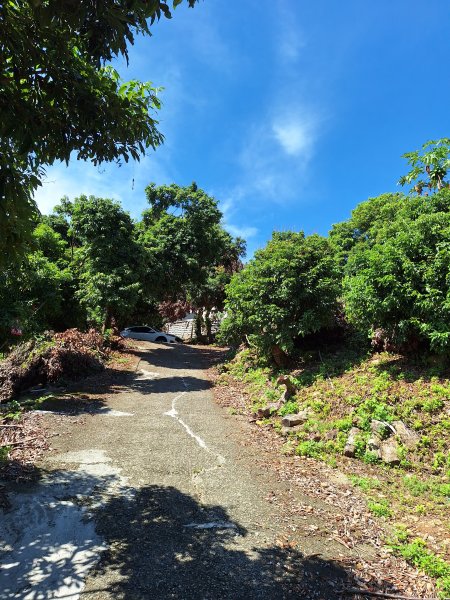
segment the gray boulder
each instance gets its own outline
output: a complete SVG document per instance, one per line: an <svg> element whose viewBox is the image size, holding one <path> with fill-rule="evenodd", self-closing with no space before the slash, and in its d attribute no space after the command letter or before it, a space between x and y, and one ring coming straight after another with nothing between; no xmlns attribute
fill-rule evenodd
<svg viewBox="0 0 450 600"><path fill-rule="evenodd" d="M395 438L391 437L386 440L382 441L380 451L381 449L381 458L384 463L391 465L397 465L401 462L398 453L398 444Z"/></svg>
<svg viewBox="0 0 450 600"><path fill-rule="evenodd" d="M367 442L366 449L379 458L381 458L381 450L382 440L376 435L372 434L368 439Z"/></svg>
<svg viewBox="0 0 450 600"><path fill-rule="evenodd" d="M295 414L291 414L285 415L282 419L282 425L285 427L293 427L307 421L312 411L305 409Z"/></svg>
<svg viewBox="0 0 450 600"><path fill-rule="evenodd" d="M396 435L397 435L401 442L407 449L411 450L415 448L420 439L420 437L417 433L410 429L401 421L394 421L392 424L395 430Z"/></svg>
<svg viewBox="0 0 450 600"><path fill-rule="evenodd" d="M349 432L346 444L344 448L344 455L352 458L355 456L356 450L356 443L357 437L360 433L360 430L356 427L352 427Z"/></svg>

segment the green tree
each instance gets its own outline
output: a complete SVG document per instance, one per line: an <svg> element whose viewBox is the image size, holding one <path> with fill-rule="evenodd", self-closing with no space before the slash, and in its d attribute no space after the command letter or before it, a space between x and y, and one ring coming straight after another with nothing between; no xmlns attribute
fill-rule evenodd
<svg viewBox="0 0 450 600"><path fill-rule="evenodd" d="M160 315L171 320L181 318L188 312L197 311L197 337L201 338L202 327L206 327L208 340L212 340L210 313L213 308L219 310L223 308L224 290L233 273L243 265L240 260L245 251L245 242L239 238L235 239L224 229L221 221L222 215L215 200L194 183L186 187L174 185L158 186L151 184L147 187L146 192L150 208L144 212L142 221L139 225L139 240L145 250L147 268L145 295L148 301L158 304Z"/></svg>
<svg viewBox="0 0 450 600"><path fill-rule="evenodd" d="M23 257L19 264L12 265L0 271L0 339L4 341L10 339L11 327L18 327L26 338L47 328L58 328L66 323L67 312L73 292L72 287L73 279L67 259L67 245L58 234L45 224L39 224L33 232L31 245L34 249ZM76 311L71 310L69 313L72 318Z"/></svg>
<svg viewBox="0 0 450 600"><path fill-rule="evenodd" d="M142 288L141 283L143 274L142 251L135 239L134 225L129 215L121 208L120 204L109 199L81 196L75 199L70 210L71 228L81 245L75 252L74 267L78 272L79 286L76 294L80 304L86 308L88 321L97 325L101 325L104 329L110 325L113 319L125 319L133 310L139 298Z"/></svg>
<svg viewBox="0 0 450 600"><path fill-rule="evenodd" d="M174 184L166 186L158 186L151 184L145 189L150 208L143 213L142 221L139 226L139 240L146 252L147 274L146 290L157 300L161 300L165 297L176 297L188 286L202 286L208 277L210 266L216 264L219 248L219 242L222 229L220 223L222 216L216 201L194 184L183 188Z"/></svg>
<svg viewBox="0 0 450 600"><path fill-rule="evenodd" d="M333 324L337 303L339 288L338 272L332 249L327 239L316 235L305 237L303 233L286 232L275 233L265 248L256 252L254 258L238 273L234 275L226 289L226 306L227 316L221 326L220 337L223 342L239 343L246 338L253 345L257 347L260 353L273 358L279 364L292 352L295 340Z"/></svg>
<svg viewBox="0 0 450 600"><path fill-rule="evenodd" d="M406 349L417 349L419 342L425 343L434 351L447 352L450 346L450 190L442 189L425 202L418 195L403 199L397 195L385 195L368 201L358 206L345 226L346 231L357 231L361 234L346 253L344 264L344 299L347 318L370 335L378 328L383 329L391 343ZM331 234L334 243L342 246L346 236L341 236L344 228L337 226ZM363 215L370 217L362 227Z"/></svg>
<svg viewBox="0 0 450 600"><path fill-rule="evenodd" d="M159 0L102 0L94 2L75 2L71 0L61 0L57 3L46 0L8 0L0 5L0 158L0 255L4 261L10 261L22 251L37 220L37 210L33 196L42 179L45 167L59 160L68 162L72 153L79 159L89 160L96 164L106 161L138 159L148 147L156 148L163 140L153 114L160 106L156 90L151 84L137 81L123 82L117 72L107 63L119 55L128 57L127 45L133 44L136 34L150 34L150 25L162 15L171 17L168 4ZM174 8L183 0L173 0ZM188 0L189 6L193 6L197 0Z"/></svg>
<svg viewBox="0 0 450 600"><path fill-rule="evenodd" d="M372 246L377 240L379 235L384 235L382 229L394 222L400 207L407 201L407 197L400 193L388 193L361 203L352 211L350 219L333 225L329 237L341 270L345 267L350 253L355 246L367 245Z"/></svg>
<svg viewBox="0 0 450 600"><path fill-rule="evenodd" d="M398 183L403 186L413 184L412 190L421 196L425 188L432 193L450 185L449 181L444 180L447 176L450 166L450 138L444 138L437 140L431 140L422 145L422 151L416 151L404 154L403 156L411 167L409 172L405 175L401 177Z"/></svg>
<svg viewBox="0 0 450 600"><path fill-rule="evenodd" d="M196 339L202 339L203 325L206 331L206 341L211 344L213 340L211 315L214 310L216 314L225 310L226 288L234 274L242 270L243 266L241 259L245 254L246 244L242 238L234 238L222 228L217 234L217 252L215 262L207 269L208 273L206 280L200 285L190 285L189 281L186 287L186 296L189 300L190 306L197 312L196 327Z"/></svg>

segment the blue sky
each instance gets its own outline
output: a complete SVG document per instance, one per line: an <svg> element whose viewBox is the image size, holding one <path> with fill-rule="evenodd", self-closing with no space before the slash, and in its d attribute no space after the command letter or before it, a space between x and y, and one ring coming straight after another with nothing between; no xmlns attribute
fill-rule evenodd
<svg viewBox="0 0 450 600"><path fill-rule="evenodd" d="M450 6L448 0L384 0L374 1L296 0L202 0L193 10L182 5L175 10L173 19L155 24L152 38L140 38L130 52L130 66L116 65L124 79L139 78L164 87L159 122L166 144L137 163L122 166L104 165L99 168L73 160L68 168L58 164L47 170L47 182L35 195L42 212L49 212L63 194L72 198L82 193L117 198L136 219L146 206L144 188L149 182L187 184L194 181L219 201L229 232L247 238L249 254L269 240L272 230L294 229L326 234L333 223L346 219L357 204L371 196L397 189L396 180L407 171L402 153L419 148L427 140L449 135L450 98L448 26Z"/></svg>

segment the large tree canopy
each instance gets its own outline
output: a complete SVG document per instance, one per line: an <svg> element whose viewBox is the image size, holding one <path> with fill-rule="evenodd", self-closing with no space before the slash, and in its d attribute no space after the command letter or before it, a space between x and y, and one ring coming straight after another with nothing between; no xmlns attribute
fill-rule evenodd
<svg viewBox="0 0 450 600"><path fill-rule="evenodd" d="M449 352L450 343L450 190L444 188L426 199L417 195L407 197L396 194L386 194L363 203L354 210L350 219L335 226L331 233L331 241L337 251L344 274L344 301L347 318L358 327L370 334L377 328L383 329L389 342L406 349L416 349L419 342L426 343L432 350Z"/></svg>
<svg viewBox="0 0 450 600"><path fill-rule="evenodd" d="M96 0L90 3L73 0L8 0L0 5L0 184L0 255L7 260L14 256L22 247L30 232L37 213L33 195L41 180L44 167L58 160L68 161L73 151L79 159L91 160L95 164L106 161L138 159L148 147L156 148L163 140L152 112L160 106L156 90L151 84L137 81L122 82L117 72L106 63L120 54L128 58L127 45L132 44L136 34L150 34L149 26L162 15L171 17L168 4L157 0ZM197 0L187 0L192 7ZM174 7L183 1L173 0Z"/></svg>
<svg viewBox="0 0 450 600"><path fill-rule="evenodd" d="M331 247L327 239L315 234L306 238L302 232L275 232L266 247L256 252L254 258L238 273L234 275L226 289L226 302L227 316L222 324L220 334L223 341L230 343L239 343L246 337L262 354L272 355L276 361L281 352L289 354L293 348L295 340L333 324L337 305L337 297L339 290L339 278Z"/></svg>
<svg viewBox="0 0 450 600"><path fill-rule="evenodd" d="M142 252L134 238L134 225L128 213L121 208L120 204L110 199L81 196L70 205L71 234L81 244L75 253L75 270L80 278L76 295L87 313L89 323L108 327L112 320L129 315L138 301L141 290L141 283L143 268Z"/></svg>
<svg viewBox="0 0 450 600"><path fill-rule="evenodd" d="M201 285L206 281L209 267L214 264L218 254L220 237L222 229L220 225L222 214L218 208L216 200L208 195L194 183L186 188L175 184L159 186L151 184L145 189L150 208L144 211L139 236L140 241L146 249L149 281L149 293L153 292L158 297L176 295L185 288L188 281L192 287Z"/></svg>

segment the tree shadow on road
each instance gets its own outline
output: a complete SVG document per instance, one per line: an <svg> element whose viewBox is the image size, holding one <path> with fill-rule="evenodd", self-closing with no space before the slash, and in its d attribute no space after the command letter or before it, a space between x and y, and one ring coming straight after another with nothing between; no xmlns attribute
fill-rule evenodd
<svg viewBox="0 0 450 600"><path fill-rule="evenodd" d="M16 484L10 481L4 486L8 501L4 514L0 513L0 595L2 599L24 598L38 600L42 598L73 597L83 589L86 573L97 563L101 549L101 541L95 532L95 524L86 511L90 504L100 501L102 491L117 483L117 477L113 474L99 476L80 469L76 470L57 469L49 471L40 471L40 482Z"/></svg>
<svg viewBox="0 0 450 600"><path fill-rule="evenodd" d="M3 598L68 598L80 595L84 598L124 600L219 600L269 600L296 599L337 600L346 597L344 589L352 583L352 576L343 564L316 556L306 556L297 548L285 545L254 544L255 536L231 518L224 507L203 505L191 496L173 487L151 485L136 489L122 484L114 474L102 475L79 469L75 471L59 469L45 474L40 484L17 487L11 495L12 507L1 519L2 538L11 549L1 556L4 569L0 571L0 586ZM387 582L379 581L379 591L388 589ZM84 582L89 571L88 582L84 589ZM94 519L86 519L90 512Z"/></svg>
<svg viewBox="0 0 450 600"><path fill-rule="evenodd" d="M224 348L220 348L212 346L192 346L185 344L149 344L145 347L128 351L144 359L154 366L175 369L201 369L208 368L210 365L221 361L228 351Z"/></svg>
<svg viewBox="0 0 450 600"><path fill-rule="evenodd" d="M222 506L202 506L192 497L173 487L147 486L139 490L131 500L114 497L99 514L98 530L110 549L103 554L86 591L87 597L120 599L149 600L181 599L186 600L246 599L277 600L295 598L334 600L345 597L341 589L350 584L351 578L346 569L335 561L322 559L318 556L305 557L297 548L272 546L253 547L248 540L248 531L232 520Z"/></svg>

